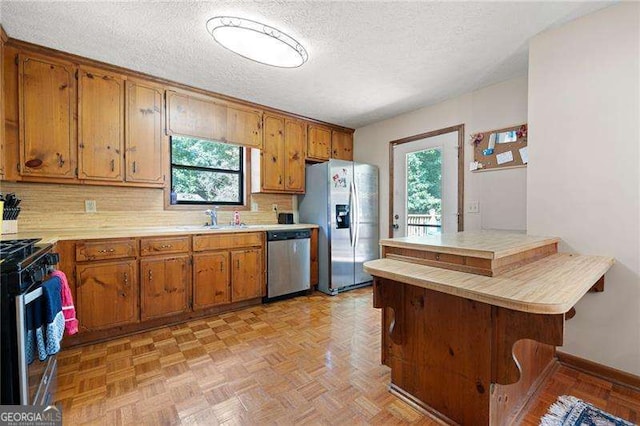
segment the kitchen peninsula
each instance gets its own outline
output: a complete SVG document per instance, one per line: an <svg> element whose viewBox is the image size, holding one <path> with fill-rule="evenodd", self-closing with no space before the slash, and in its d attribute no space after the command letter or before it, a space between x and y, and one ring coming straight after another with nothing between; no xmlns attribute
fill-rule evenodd
<svg viewBox="0 0 640 426"><path fill-rule="evenodd" d="M365 270L374 276L374 306L382 309L382 363L391 368L390 391L448 423L471 425L500 425L513 423L531 396L553 369L555 362L555 348L563 344L564 321L574 313L573 306L590 290L603 291L604 275L615 261L611 257L577 255L557 252L558 239L533 237L522 234L492 231L477 231L426 237L409 237L381 240L382 258L365 264Z"/></svg>

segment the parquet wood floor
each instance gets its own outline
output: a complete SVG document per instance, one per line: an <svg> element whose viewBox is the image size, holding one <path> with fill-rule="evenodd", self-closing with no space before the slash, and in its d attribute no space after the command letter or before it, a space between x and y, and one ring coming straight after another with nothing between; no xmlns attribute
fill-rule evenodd
<svg viewBox="0 0 640 426"><path fill-rule="evenodd" d="M100 424L111 425L154 424L212 425L219 424L428 424L437 424L389 393L386 388L390 380L389 368L380 365L380 310L372 308L371 288L363 288L331 297L320 293L210 317L102 343L63 351L59 356L57 403L62 405L64 424ZM569 392L588 401L607 401L609 411L636 421L640 412L640 397L562 367L549 383L525 422L534 425L558 394Z"/></svg>

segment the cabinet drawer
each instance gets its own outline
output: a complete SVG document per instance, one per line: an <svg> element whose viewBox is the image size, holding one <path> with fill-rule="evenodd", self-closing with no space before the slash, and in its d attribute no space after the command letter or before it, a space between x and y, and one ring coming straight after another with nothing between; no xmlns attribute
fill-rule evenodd
<svg viewBox="0 0 640 426"><path fill-rule="evenodd" d="M190 244L190 240L189 236L180 236L178 237L148 238L141 239L140 244L140 252L141 256L145 256L161 254L185 253L189 251Z"/></svg>
<svg viewBox="0 0 640 426"><path fill-rule="evenodd" d="M249 247L262 246L263 242L263 233L257 232L251 233L239 232L241 233L214 235L197 235L193 237L193 250L196 251L215 250L242 247Z"/></svg>
<svg viewBox="0 0 640 426"><path fill-rule="evenodd" d="M76 243L76 261L87 261L131 257L135 257L137 253L135 239L128 239L124 240L115 240L87 241Z"/></svg>

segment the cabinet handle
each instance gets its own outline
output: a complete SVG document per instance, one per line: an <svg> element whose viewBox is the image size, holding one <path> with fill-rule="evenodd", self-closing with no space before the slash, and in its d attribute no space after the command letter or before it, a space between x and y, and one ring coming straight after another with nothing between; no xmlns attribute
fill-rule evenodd
<svg viewBox="0 0 640 426"><path fill-rule="evenodd" d="M106 249L100 250L97 252L105 254L108 253L114 253L115 251L115 249L111 248L110 249Z"/></svg>
<svg viewBox="0 0 640 426"><path fill-rule="evenodd" d="M279 179L278 183L279 185L282 184L282 177L283 176L279 175Z"/></svg>
<svg viewBox="0 0 640 426"><path fill-rule="evenodd" d="M115 159L112 159L110 162L111 167L111 171L114 172L115 168Z"/></svg>
<svg viewBox="0 0 640 426"><path fill-rule="evenodd" d="M224 263L220 262L220 272L223 272L223 264Z"/></svg>
<svg viewBox="0 0 640 426"><path fill-rule="evenodd" d="M236 260L236 269L240 269L240 264L239 260L240 259Z"/></svg>
<svg viewBox="0 0 640 426"><path fill-rule="evenodd" d="M128 273L126 272L124 272L124 282L125 286L129 287L128 277Z"/></svg>
<svg viewBox="0 0 640 426"><path fill-rule="evenodd" d="M62 168L65 162L63 156L61 154L57 153L58 159L58 164L59 168Z"/></svg>
<svg viewBox="0 0 640 426"><path fill-rule="evenodd" d="M163 244L165 245L161 245L160 248L161 249L172 248L172 245L170 244Z"/></svg>
<svg viewBox="0 0 640 426"><path fill-rule="evenodd" d="M151 282L152 280L152 270L149 270L148 273L148 281Z"/></svg>
<svg viewBox="0 0 640 426"><path fill-rule="evenodd" d="M133 173L136 173L136 161L134 161L132 165L132 169Z"/></svg>

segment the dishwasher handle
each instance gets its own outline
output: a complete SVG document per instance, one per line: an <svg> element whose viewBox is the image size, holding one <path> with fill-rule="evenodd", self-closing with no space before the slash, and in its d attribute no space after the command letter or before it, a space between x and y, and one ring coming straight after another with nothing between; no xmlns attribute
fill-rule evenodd
<svg viewBox="0 0 640 426"><path fill-rule="evenodd" d="M301 230L295 230L273 231L267 231L267 241L279 241L297 239L307 239L311 237L311 231L308 229L303 229Z"/></svg>

